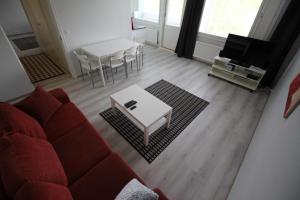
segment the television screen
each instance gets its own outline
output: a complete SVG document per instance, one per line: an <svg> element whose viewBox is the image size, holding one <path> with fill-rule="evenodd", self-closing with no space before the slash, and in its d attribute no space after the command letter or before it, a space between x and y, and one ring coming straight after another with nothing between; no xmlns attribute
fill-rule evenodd
<svg viewBox="0 0 300 200"><path fill-rule="evenodd" d="M232 59L232 62L243 66L247 67L251 65L265 69L267 68L268 64L268 60L270 56L271 52L271 43L266 41L256 39L247 37L240 36L232 34L229 34L225 44L224 49L220 52L219 56L228 58Z"/></svg>

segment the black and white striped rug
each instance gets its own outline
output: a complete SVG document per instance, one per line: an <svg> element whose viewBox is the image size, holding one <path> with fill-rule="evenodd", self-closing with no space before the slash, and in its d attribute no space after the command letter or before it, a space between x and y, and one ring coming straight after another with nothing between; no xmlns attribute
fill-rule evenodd
<svg viewBox="0 0 300 200"><path fill-rule="evenodd" d="M59 76L64 74L65 72L50 59L46 54L42 53L43 54L32 55L20 58L20 60L22 63L32 83L34 83L52 78Z"/></svg>
<svg viewBox="0 0 300 200"><path fill-rule="evenodd" d="M169 129L165 128L165 125L150 135L149 144L150 145L146 146L144 144L143 132L123 114L118 110L114 113L111 108L99 114L110 124L150 163L183 131L206 107L209 103L206 101L174 85L164 80L161 80L146 88L145 90L149 92L169 105L173 108L172 119L171 125Z"/></svg>

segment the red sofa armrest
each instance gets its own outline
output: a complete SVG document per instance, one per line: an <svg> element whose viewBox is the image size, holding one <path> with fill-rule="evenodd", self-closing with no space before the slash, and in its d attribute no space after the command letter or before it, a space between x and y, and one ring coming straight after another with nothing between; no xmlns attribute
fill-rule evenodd
<svg viewBox="0 0 300 200"><path fill-rule="evenodd" d="M49 95L50 94L53 96L62 103L65 104L70 102L70 100L66 92L61 88L59 88L49 91Z"/></svg>
<svg viewBox="0 0 300 200"><path fill-rule="evenodd" d="M159 199L157 200L168 200L168 199L162 192L159 188L155 188L153 191L157 193L159 195Z"/></svg>

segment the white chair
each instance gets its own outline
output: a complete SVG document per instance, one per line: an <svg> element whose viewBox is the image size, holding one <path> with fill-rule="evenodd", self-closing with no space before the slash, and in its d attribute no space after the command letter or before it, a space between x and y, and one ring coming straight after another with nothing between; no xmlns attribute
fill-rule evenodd
<svg viewBox="0 0 300 200"><path fill-rule="evenodd" d="M137 55L139 59L139 69L140 71L140 66L143 66L144 64L144 44L140 43L139 44L137 48Z"/></svg>
<svg viewBox="0 0 300 200"><path fill-rule="evenodd" d="M121 50L123 51L119 51L111 55L109 59L108 63L106 63L105 67L109 67L111 70L113 82L114 84L114 76L113 69L116 69L116 71L118 67L125 66L125 73L126 79L128 78L127 69L127 65L125 55L125 51Z"/></svg>
<svg viewBox="0 0 300 200"><path fill-rule="evenodd" d="M140 66L143 66L144 64L144 50L145 40L138 38L134 38L134 40L138 46L137 52L139 65L139 69L140 71Z"/></svg>
<svg viewBox="0 0 300 200"><path fill-rule="evenodd" d="M131 71L132 69L133 62L136 62L137 70L138 72L139 68L138 56L139 46L137 45L130 48L131 49L126 50L125 55L125 57L126 63L130 63L131 65Z"/></svg>
<svg viewBox="0 0 300 200"><path fill-rule="evenodd" d="M95 59L92 59L88 57L89 56L82 54L84 53L79 50L77 50L73 51L74 54L78 60L80 65L80 68L83 80L84 80L84 74L83 69L87 71L88 74L91 78L91 80L93 88L94 88L94 81L93 72L97 71L99 75L99 71L101 68L101 62Z"/></svg>
<svg viewBox="0 0 300 200"><path fill-rule="evenodd" d="M139 46L139 53L142 57L142 66L144 66L144 45L142 44L140 45Z"/></svg>

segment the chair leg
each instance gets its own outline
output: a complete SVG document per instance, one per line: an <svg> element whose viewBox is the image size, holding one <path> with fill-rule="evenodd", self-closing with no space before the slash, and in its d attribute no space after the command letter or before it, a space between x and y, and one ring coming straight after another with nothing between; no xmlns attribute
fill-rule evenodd
<svg viewBox="0 0 300 200"><path fill-rule="evenodd" d="M139 71L141 68L142 63L141 60L141 54L139 57Z"/></svg>
<svg viewBox="0 0 300 200"><path fill-rule="evenodd" d="M130 64L131 62L131 72L132 70L132 65L133 65L131 60Z"/></svg>
<svg viewBox="0 0 300 200"><path fill-rule="evenodd" d="M90 79L91 77L92 86L94 89L94 82L93 73L94 72L90 71L90 77L91 75Z"/></svg>
<svg viewBox="0 0 300 200"><path fill-rule="evenodd" d="M136 61L137 73L139 70L139 64L138 59L138 55L136 55Z"/></svg>
<svg viewBox="0 0 300 200"><path fill-rule="evenodd" d="M105 81L106 79L107 81L106 72L105 74L106 71L104 67L102 66L103 73ZM100 72L100 69L99 70Z"/></svg>
<svg viewBox="0 0 300 200"><path fill-rule="evenodd" d="M83 71L81 64L80 63L80 68L83 80L84 80L84 76Z"/></svg>
<svg viewBox="0 0 300 200"><path fill-rule="evenodd" d="M142 52L142 67L144 64L144 54Z"/></svg>
<svg viewBox="0 0 300 200"><path fill-rule="evenodd" d="M126 61L124 65L125 65L125 74L127 80L128 77L127 64Z"/></svg>
<svg viewBox="0 0 300 200"><path fill-rule="evenodd" d="M107 80L108 80L108 76L107 69L105 66L105 75Z"/></svg>
<svg viewBox="0 0 300 200"><path fill-rule="evenodd" d="M111 68L112 77L113 83L114 85L114 77L113 72L113 68Z"/></svg>

